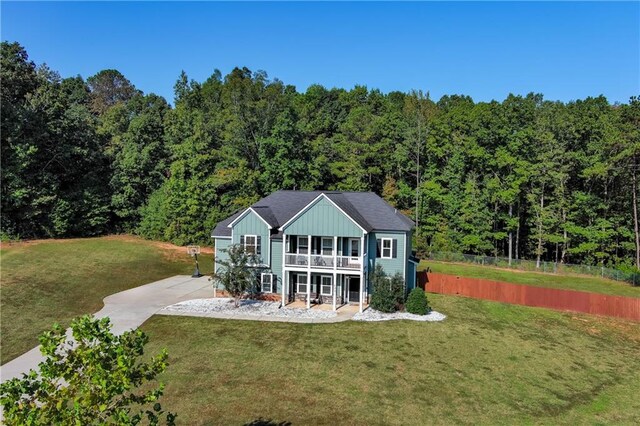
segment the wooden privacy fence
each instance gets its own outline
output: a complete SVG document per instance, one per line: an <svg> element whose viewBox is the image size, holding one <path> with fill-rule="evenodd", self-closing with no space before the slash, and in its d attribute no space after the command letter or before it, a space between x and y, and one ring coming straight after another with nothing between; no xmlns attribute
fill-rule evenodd
<svg viewBox="0 0 640 426"><path fill-rule="evenodd" d="M587 292L529 286L475 278L464 277L421 271L418 274L418 284L427 291L434 293L458 295L474 298L528 306L548 308L563 311L569 311L623 318L640 321L640 298L613 296Z"/></svg>

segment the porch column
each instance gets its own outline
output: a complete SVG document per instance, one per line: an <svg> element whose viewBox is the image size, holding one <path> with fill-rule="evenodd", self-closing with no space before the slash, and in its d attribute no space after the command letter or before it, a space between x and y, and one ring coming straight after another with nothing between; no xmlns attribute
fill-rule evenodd
<svg viewBox="0 0 640 426"><path fill-rule="evenodd" d="M312 236L308 234L307 247L307 252L308 250L307 257L307 309L310 309L311 283L311 271L310 273L311 266L311 262L312 240Z"/></svg>
<svg viewBox="0 0 640 426"><path fill-rule="evenodd" d="M289 274L285 267L286 262L287 248L287 244L289 237L286 233L283 233L282 260L282 307L284 308L286 304L286 291L288 284L289 279L288 278Z"/></svg>
<svg viewBox="0 0 640 426"><path fill-rule="evenodd" d="M336 311L336 300L337 294L336 296L337 288L337 275L334 269L333 276L332 286L333 302L333 311Z"/></svg>
<svg viewBox="0 0 640 426"><path fill-rule="evenodd" d="M361 249L360 256L361 260L360 281L360 287L359 308L359 312L362 313L363 311L364 287L364 278L365 258L364 254L366 253L364 244L365 238L364 233L361 238Z"/></svg>
<svg viewBox="0 0 640 426"><path fill-rule="evenodd" d="M286 298L285 291L287 284L287 282L288 272L284 271L286 272L283 272L282 281L282 306L283 308L286 304Z"/></svg>
<svg viewBox="0 0 640 426"><path fill-rule="evenodd" d="M307 309L310 309L311 284L311 273L309 269L308 268L307 275Z"/></svg>
<svg viewBox="0 0 640 426"><path fill-rule="evenodd" d="M363 275L361 272L359 281L360 283L360 287L359 308L359 312L362 313L363 311Z"/></svg>

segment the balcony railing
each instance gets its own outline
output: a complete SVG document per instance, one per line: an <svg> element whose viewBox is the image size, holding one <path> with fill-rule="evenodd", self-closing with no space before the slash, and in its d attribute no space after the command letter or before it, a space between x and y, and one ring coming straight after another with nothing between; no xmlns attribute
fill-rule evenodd
<svg viewBox="0 0 640 426"><path fill-rule="evenodd" d="M333 256L298 254L285 253L285 266L295 266L306 267L310 265L313 268L333 268L335 264L337 268L358 270L362 268L363 256L356 257L350 256Z"/></svg>
<svg viewBox="0 0 640 426"><path fill-rule="evenodd" d="M337 268L354 269L361 269L363 260L363 257L340 256L337 256Z"/></svg>

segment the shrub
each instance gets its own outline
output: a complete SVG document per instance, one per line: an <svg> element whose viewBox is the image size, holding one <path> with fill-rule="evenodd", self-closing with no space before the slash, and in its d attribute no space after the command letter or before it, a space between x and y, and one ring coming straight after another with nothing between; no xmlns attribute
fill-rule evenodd
<svg viewBox="0 0 640 426"><path fill-rule="evenodd" d="M431 311L427 298L426 293L420 288L416 286L410 293L407 299L405 309L410 313L420 315L425 315Z"/></svg>
<svg viewBox="0 0 640 426"><path fill-rule="evenodd" d="M370 305L373 309L383 312L396 312L404 302L405 290L405 284L401 275L397 274L392 277L388 277L381 265L377 264L371 276L373 288L373 292Z"/></svg>
<svg viewBox="0 0 640 426"><path fill-rule="evenodd" d="M256 255L245 251L245 248L239 244L235 244L226 249L220 250L227 253L227 259L215 258L218 265L218 272L213 274L210 280L216 285L221 284L228 293L233 297L235 306L238 307L240 299L243 295L251 290L255 285L255 273L251 265L258 264L258 259Z"/></svg>

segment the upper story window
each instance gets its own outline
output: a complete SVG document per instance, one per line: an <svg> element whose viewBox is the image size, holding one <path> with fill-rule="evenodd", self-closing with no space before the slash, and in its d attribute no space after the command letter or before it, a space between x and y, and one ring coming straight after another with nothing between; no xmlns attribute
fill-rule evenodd
<svg viewBox="0 0 640 426"><path fill-rule="evenodd" d="M322 255L325 256L332 256L333 254L333 238L322 238Z"/></svg>
<svg viewBox="0 0 640 426"><path fill-rule="evenodd" d="M244 246L246 252L252 254L261 255L261 237L256 235L243 235L240 239L240 244Z"/></svg>
<svg viewBox="0 0 640 426"><path fill-rule="evenodd" d="M308 236L298 236L298 242L297 240L298 245L297 250L298 248L298 254L308 254L309 252Z"/></svg>
<svg viewBox="0 0 640 426"><path fill-rule="evenodd" d="M391 259L392 257L392 239L390 238L383 238L382 241L382 251L381 256L382 258Z"/></svg>
<svg viewBox="0 0 640 426"><path fill-rule="evenodd" d="M390 259L397 258L397 239L391 238L379 238L376 242L376 258Z"/></svg>
<svg viewBox="0 0 640 426"><path fill-rule="evenodd" d="M357 257L359 256L360 248L360 239L356 238L352 238L350 239L349 240L349 251L348 249L349 256L353 257Z"/></svg>

